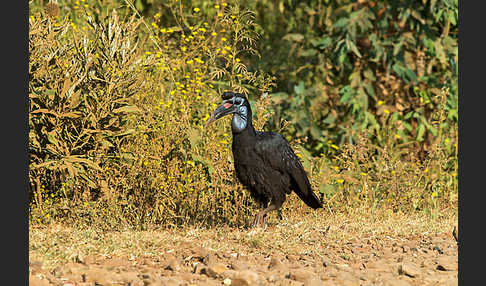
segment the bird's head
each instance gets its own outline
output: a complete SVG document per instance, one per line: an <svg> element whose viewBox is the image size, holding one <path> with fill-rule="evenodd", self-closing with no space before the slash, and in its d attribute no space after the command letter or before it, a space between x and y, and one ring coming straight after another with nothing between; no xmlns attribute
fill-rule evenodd
<svg viewBox="0 0 486 286"><path fill-rule="evenodd" d="M239 93L227 92L222 93L222 102L220 106L216 109L206 123L205 127L209 126L213 122L227 115L231 114L235 115L233 119L232 125L233 131L240 131L246 128L248 120L251 116L251 112L249 103L247 99L243 94Z"/></svg>

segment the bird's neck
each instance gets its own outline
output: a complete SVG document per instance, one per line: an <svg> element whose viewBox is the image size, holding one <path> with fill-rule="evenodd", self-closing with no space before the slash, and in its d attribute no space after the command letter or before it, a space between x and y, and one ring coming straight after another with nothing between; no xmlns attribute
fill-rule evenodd
<svg viewBox="0 0 486 286"><path fill-rule="evenodd" d="M250 133L255 133L254 130L252 123L252 115L250 107L246 105L245 105L238 107L238 111L233 115L232 123L231 125L233 134L241 133L246 131L250 131Z"/></svg>
<svg viewBox="0 0 486 286"><path fill-rule="evenodd" d="M233 117L232 124L231 124L233 136L234 138L243 137L252 137L256 136L256 132L254 128L252 123L251 114L247 114L250 116L242 117L242 116L238 114L234 114Z"/></svg>

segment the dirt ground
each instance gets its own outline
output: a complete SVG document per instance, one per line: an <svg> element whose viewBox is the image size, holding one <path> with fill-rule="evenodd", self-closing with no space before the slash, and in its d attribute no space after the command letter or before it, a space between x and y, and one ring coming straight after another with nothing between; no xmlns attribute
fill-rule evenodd
<svg viewBox="0 0 486 286"><path fill-rule="evenodd" d="M49 229L31 229L30 234L29 263L30 285L240 285L448 285L458 285L458 247L452 233L451 220L445 221L435 229L421 218L410 218L405 224L402 218L375 220L364 225L341 216L318 224L313 217L306 220L280 222L269 226L266 230L221 228L211 229L185 228L181 230L157 230L141 232L130 231L114 233L91 230L80 231L52 225Z"/></svg>

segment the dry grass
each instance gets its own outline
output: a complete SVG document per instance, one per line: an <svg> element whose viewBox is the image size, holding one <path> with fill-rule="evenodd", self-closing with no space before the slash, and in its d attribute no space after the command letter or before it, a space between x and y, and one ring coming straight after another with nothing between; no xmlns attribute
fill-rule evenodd
<svg viewBox="0 0 486 286"><path fill-rule="evenodd" d="M190 246L194 247L199 246L216 251L229 251L237 253L299 255L305 254L319 256L327 249L339 246L349 242L362 242L376 239L380 240L430 236L451 232L457 221L457 213L450 210L442 212L439 217L432 217L424 213L405 214L400 212L395 213L388 210L376 210L373 214L366 209L357 209L348 212L330 214L326 210L297 212L278 221L272 216L267 230L257 229L233 228L225 226L210 228L188 226L171 229L161 229L153 228L145 231L127 230L106 232L95 228L75 228L64 225L54 224L44 227L31 227L29 233L29 257L31 261L41 261L46 269L51 269L70 261L78 261L90 256L107 258L117 257L131 261L143 258L155 259L167 253Z"/></svg>

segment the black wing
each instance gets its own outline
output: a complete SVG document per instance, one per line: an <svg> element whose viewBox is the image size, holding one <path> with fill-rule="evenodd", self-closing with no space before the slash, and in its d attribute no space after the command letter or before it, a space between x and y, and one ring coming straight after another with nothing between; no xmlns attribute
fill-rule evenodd
<svg viewBox="0 0 486 286"><path fill-rule="evenodd" d="M271 132L258 132L260 136L255 146L255 150L258 155L274 169L278 170L281 172L286 173L290 176L293 190L309 207L316 208L322 207L322 204L313 192L304 168L296 155L291 148L287 140L279 134Z"/></svg>

